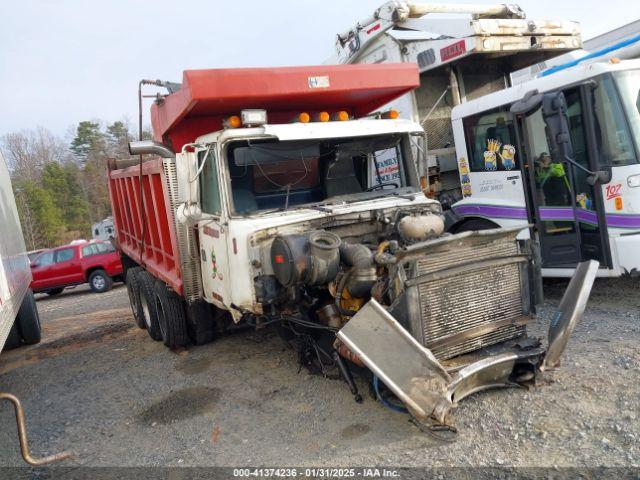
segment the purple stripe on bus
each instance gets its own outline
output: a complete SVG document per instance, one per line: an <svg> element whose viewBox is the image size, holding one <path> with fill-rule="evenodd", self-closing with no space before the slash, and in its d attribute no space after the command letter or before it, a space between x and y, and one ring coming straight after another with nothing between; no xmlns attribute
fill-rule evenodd
<svg viewBox="0 0 640 480"><path fill-rule="evenodd" d="M569 208L545 208L543 207L539 209L541 219L546 221L551 220L562 220L573 221L574 217L573 209Z"/></svg>
<svg viewBox="0 0 640 480"><path fill-rule="evenodd" d="M527 219L526 209L521 207L494 206L482 205L464 205L453 208L456 214L465 215L478 215L492 218ZM618 214L606 214L607 226L617 228L640 228L640 215ZM540 210L541 219L547 221L572 221L574 218L573 209L558 207L552 208L543 206ZM598 220L597 213L591 210L577 209L577 216L579 221L594 225L598 225Z"/></svg>
<svg viewBox="0 0 640 480"><path fill-rule="evenodd" d="M607 214L607 224L609 227L628 228L640 228L640 215L631 215L611 214Z"/></svg>
<svg viewBox="0 0 640 480"><path fill-rule="evenodd" d="M464 205L453 208L456 214L469 215L479 215L496 218L504 218L527 219L527 213L525 208L519 207L491 206L481 205Z"/></svg>

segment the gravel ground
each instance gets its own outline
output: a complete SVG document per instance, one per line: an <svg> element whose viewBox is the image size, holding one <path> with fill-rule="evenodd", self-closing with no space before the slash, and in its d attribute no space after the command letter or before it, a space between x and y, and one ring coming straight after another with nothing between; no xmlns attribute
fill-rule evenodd
<svg viewBox="0 0 640 480"><path fill-rule="evenodd" d="M169 351L133 325L125 287L119 285L107 294L97 295L80 286L55 297L38 296L45 337L40 345L7 352L0 357L0 391L9 391L19 396L25 405L32 449L37 456L72 448L77 456L66 465L111 466L315 465L463 466L638 466L640 462L640 300L637 280L597 280L586 314L573 335L561 369L547 375L544 384L533 390L493 390L464 399L454 415L460 433L456 443L442 444L416 430L407 415L387 410L366 394L364 403L357 405L343 382L315 376L299 369L296 356L272 331L240 332L224 336L213 343L177 353ZM0 466L21 466L12 411L3 404L0 417ZM532 333L546 336L546 327L566 285L562 281L545 284L547 300Z"/></svg>

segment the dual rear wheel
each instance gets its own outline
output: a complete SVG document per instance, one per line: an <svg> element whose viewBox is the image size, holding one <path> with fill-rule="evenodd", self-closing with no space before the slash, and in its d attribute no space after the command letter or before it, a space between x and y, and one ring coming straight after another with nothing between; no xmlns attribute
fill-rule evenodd
<svg viewBox="0 0 640 480"><path fill-rule="evenodd" d="M185 309L185 303L183 299L162 281L156 279L146 271L138 266L127 270L126 283L133 314L137 326L146 330L151 338L156 341L162 340L167 347L172 348L183 346L189 344L189 339Z"/></svg>

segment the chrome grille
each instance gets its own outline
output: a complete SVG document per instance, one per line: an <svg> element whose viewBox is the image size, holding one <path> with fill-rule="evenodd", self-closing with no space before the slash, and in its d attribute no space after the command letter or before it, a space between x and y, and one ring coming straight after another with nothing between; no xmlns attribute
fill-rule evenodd
<svg viewBox="0 0 640 480"><path fill-rule="evenodd" d="M523 314L520 267L517 262L473 269L472 265L465 273L451 277L427 280L417 285L424 344L440 359L446 359L516 337L525 333L525 327L505 322L520 320ZM463 247L456 245L446 251L427 254L416 263L417 277L435 272L444 273L450 268L479 261L504 258L518 254L518 246L514 238L503 238ZM480 331L484 328L484 333L473 333ZM502 326L493 325L500 322ZM455 339L447 338L455 335Z"/></svg>
<svg viewBox="0 0 640 480"><path fill-rule="evenodd" d="M194 229L182 223L178 222L174 215L177 207L181 202L176 168L174 159L164 159L163 162L165 177L167 184L168 191L176 234L176 238L180 259L180 265L182 277L184 294L187 301L192 302L201 298L202 289L201 284L200 267L200 263L197 251Z"/></svg>

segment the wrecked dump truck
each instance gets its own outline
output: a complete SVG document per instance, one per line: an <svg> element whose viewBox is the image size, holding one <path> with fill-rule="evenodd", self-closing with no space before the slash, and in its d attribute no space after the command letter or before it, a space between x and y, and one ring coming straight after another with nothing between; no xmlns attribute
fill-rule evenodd
<svg viewBox="0 0 640 480"><path fill-rule="evenodd" d="M419 425L431 430L452 427L451 410L462 397L485 388L531 383L539 371L556 366L572 329L584 309L598 263L584 263L579 269L551 326L547 345L526 335L526 325L534 320L540 297L540 277L533 243L515 239L521 227L451 235L444 233L441 205L424 195L425 184L415 165L424 162L424 133L420 125L379 108L419 85L417 65L401 64L184 71L183 83L141 81L166 88L169 93L157 95L151 111L154 139L130 143L130 153L139 157L110 162L109 188L117 237L135 321L155 339L170 347L206 343L223 331L245 325L258 328L274 324L283 337L298 349L301 361L325 374L328 368L339 370L357 400L361 399L352 375L355 366L383 384L404 403Z"/></svg>

